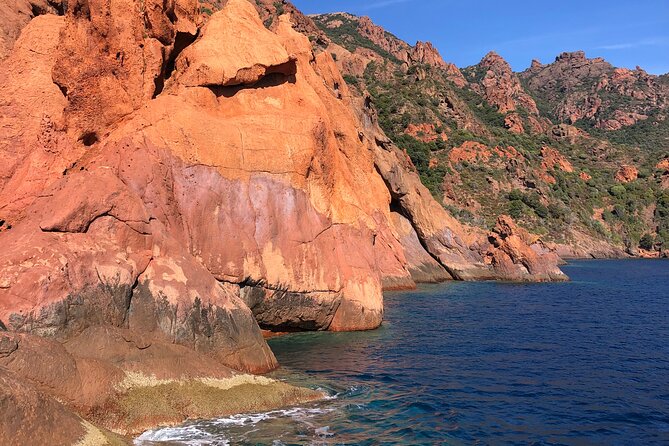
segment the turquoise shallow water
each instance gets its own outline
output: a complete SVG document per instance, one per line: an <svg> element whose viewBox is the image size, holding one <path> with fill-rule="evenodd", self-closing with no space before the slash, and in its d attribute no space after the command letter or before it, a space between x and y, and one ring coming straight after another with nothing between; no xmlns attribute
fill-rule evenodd
<svg viewBox="0 0 669 446"><path fill-rule="evenodd" d="M669 261L580 261L563 268L573 282L560 284L455 283L422 287L414 292L389 293L386 297L386 321L381 329L364 333L300 333L272 340L270 344L283 367L275 376L293 383L326 389L332 398L311 406L193 423L178 428L146 433L137 443L144 445L188 444L211 445L239 444L308 445L444 444L449 445L522 444L543 445L669 445Z"/></svg>

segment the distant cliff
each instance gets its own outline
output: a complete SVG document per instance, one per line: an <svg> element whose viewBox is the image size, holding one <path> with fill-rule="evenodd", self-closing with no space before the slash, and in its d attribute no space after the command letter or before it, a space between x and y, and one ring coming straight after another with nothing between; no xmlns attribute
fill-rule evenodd
<svg viewBox="0 0 669 446"><path fill-rule="evenodd" d="M339 69L356 94L369 98L379 114L381 129L409 156L423 183L459 221L484 228L491 228L500 214L510 214L519 225L539 236L561 255L583 257L666 256L669 251L669 172L664 167L669 159L668 76L653 76L638 68L634 70L616 68L601 58L588 59L583 52L560 54L551 65L534 61L524 73L514 73L508 63L494 51L486 55L479 64L460 70L443 59L433 45L419 42L413 47L362 17L337 13L310 17L330 39L322 49L335 55Z"/></svg>

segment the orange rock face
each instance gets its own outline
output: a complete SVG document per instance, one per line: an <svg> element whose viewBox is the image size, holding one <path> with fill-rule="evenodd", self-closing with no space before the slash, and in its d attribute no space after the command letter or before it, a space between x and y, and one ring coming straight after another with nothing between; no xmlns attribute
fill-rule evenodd
<svg viewBox="0 0 669 446"><path fill-rule="evenodd" d="M658 170L662 170L665 172L669 172L669 159L664 159L657 164L656 167Z"/></svg>
<svg viewBox="0 0 669 446"><path fill-rule="evenodd" d="M495 227L489 236L492 247L486 255L486 261L493 265L500 270L508 269L508 277L514 277L518 280L523 280L524 274L518 270L517 265L523 265L529 274L542 276L542 280L549 281L559 279L562 275L558 267L549 264L559 261L558 256L550 251L541 241L516 225L510 217L502 215L499 218Z"/></svg>
<svg viewBox="0 0 669 446"><path fill-rule="evenodd" d="M452 149L449 154L449 161L453 163L462 163L463 161L470 162L478 162L476 161L488 162L492 154L489 148L483 144L473 141L466 141L460 146Z"/></svg>
<svg viewBox="0 0 669 446"><path fill-rule="evenodd" d="M495 164L492 160L494 156L499 162L505 163L510 160L522 160L523 156L512 146L505 147L494 147L492 149L485 145L474 141L465 141L461 146L453 148L449 153L449 160L452 164L456 164L464 162L475 163Z"/></svg>
<svg viewBox="0 0 669 446"><path fill-rule="evenodd" d="M418 42L409 51L409 62L415 64L426 64L445 71L448 79L458 87L461 88L465 87L468 83L460 70L452 63L445 62L438 50L433 46L431 42Z"/></svg>
<svg viewBox="0 0 669 446"><path fill-rule="evenodd" d="M364 330L378 327L383 318L382 289L414 287L416 280L472 279L563 280L552 256L521 254L522 242L493 244L484 232L458 224L431 196L399 149L393 146L379 130L370 106L352 97L329 52L314 53L308 38L295 30L289 16L283 16L266 30L253 3L243 0L230 0L202 26L195 0L101 2L69 1L66 17L41 16L29 22L0 69L0 217L13 224L0 237L0 327L69 342L96 327L105 327L180 346L236 370L264 372L278 365L261 334L260 327L273 330Z"/></svg>
<svg viewBox="0 0 669 446"><path fill-rule="evenodd" d="M424 123L422 124L409 124L405 132L407 134L419 140L427 143L436 141L440 139L443 141L448 141L448 136L445 132L437 133L434 124Z"/></svg>
<svg viewBox="0 0 669 446"><path fill-rule="evenodd" d="M518 134L521 134L525 132L523 124L522 119L517 113L510 113L505 118L505 125L510 132Z"/></svg>
<svg viewBox="0 0 669 446"><path fill-rule="evenodd" d="M47 14L62 15L64 6L62 0L14 0L5 4L0 15L0 61L9 55L24 26L33 18L39 15Z"/></svg>
<svg viewBox="0 0 669 446"><path fill-rule="evenodd" d="M615 175L616 180L622 183L628 183L634 181L638 178L639 171L636 167L628 165L622 165Z"/></svg>
<svg viewBox="0 0 669 446"><path fill-rule="evenodd" d="M488 234L478 229L462 225L431 197L430 193L422 184L417 174L406 167L408 162L399 149L384 146L376 148L376 168L389 188L392 200L391 207L398 210L409 220L425 250L445 269L452 278L460 280L488 280L492 279L527 280L567 280L566 276L557 268L557 258L546 251L527 256L524 261L532 264L531 269L524 266L520 256L514 254L515 249L501 248L504 244L494 244ZM490 156L490 150L484 145L474 148L476 160L482 155ZM508 148L507 150L495 149L495 153L500 156L512 156L516 149ZM523 239L514 245L519 249L530 249ZM492 257L497 259L493 262L488 260Z"/></svg>
<svg viewBox="0 0 669 446"><path fill-rule="evenodd" d="M349 16L358 22L358 31L362 36L367 38L375 44L400 60L405 62L409 62L409 55L411 48L408 44L390 35L381 27L373 23L369 17L361 17Z"/></svg>
<svg viewBox="0 0 669 446"><path fill-rule="evenodd" d="M558 151L552 148L548 147L542 147L541 151L542 161L542 167L547 170L553 170L557 169L566 172L572 173L574 170L573 166L569 160Z"/></svg>
<svg viewBox="0 0 669 446"><path fill-rule="evenodd" d="M520 107L522 107L531 114L535 115L539 114L535 101L524 91L517 76L513 72L510 66L502 57L492 51L484 57L479 66L486 71L485 75L481 83L481 92L488 102L498 107L500 113L504 114L508 112L515 111Z"/></svg>
<svg viewBox="0 0 669 446"><path fill-rule="evenodd" d="M657 76L650 75L640 68L633 70L622 68L616 68L601 58L588 59L583 51L564 53L557 57L554 63L548 65L534 64L521 75L531 90L544 93L548 99L555 101L555 111L559 120L573 124L582 120L589 120L598 128L610 131L616 131L647 119L652 110L665 109L669 106L666 87L662 85ZM555 94L556 89L567 93L559 96ZM624 101L611 99L611 97L624 98Z"/></svg>
<svg viewBox="0 0 669 446"><path fill-rule="evenodd" d="M447 65L436 48L432 44L431 42L422 42L418 41L412 49L409 55L410 60L412 63L425 64L440 68L446 69Z"/></svg>

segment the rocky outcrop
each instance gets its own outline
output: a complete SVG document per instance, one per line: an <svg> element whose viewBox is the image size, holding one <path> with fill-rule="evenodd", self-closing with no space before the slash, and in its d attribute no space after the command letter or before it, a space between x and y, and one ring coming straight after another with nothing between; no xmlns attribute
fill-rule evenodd
<svg viewBox="0 0 669 446"><path fill-rule="evenodd" d="M491 247L486 253L485 261L500 271L506 271L506 276L515 280L522 280L528 277L542 277L544 281L558 280L564 276L556 265L560 258L536 237L516 225L510 217L502 215L499 218L495 227L489 235ZM518 265L522 265L523 269L519 269Z"/></svg>
<svg viewBox="0 0 669 446"><path fill-rule="evenodd" d="M254 3L264 24L271 29L275 29L278 25L280 16L288 14L294 29L299 32L306 35L318 46L326 47L330 42L326 35L319 29L309 17L305 15L293 5L290 1L284 0L279 1L273 0L256 0ZM219 8L213 7L214 12Z"/></svg>
<svg viewBox="0 0 669 446"><path fill-rule="evenodd" d="M565 234L565 238L570 242L568 243L548 244L548 247L563 259L587 259L591 258L598 259L615 259L628 258L629 254L622 248L614 245L604 240L596 238L577 230L571 230Z"/></svg>
<svg viewBox="0 0 669 446"><path fill-rule="evenodd" d="M525 235L515 237L519 232L515 226L505 232L499 240L479 229L462 225L431 197L430 193L422 184L417 174L412 172L399 149L384 144L376 150L376 168L386 183L393 199L390 206L410 221L423 247L455 280L502 280L535 281L567 280L566 276L557 268L557 257L547 251L530 253L531 249L527 243L529 236Z"/></svg>
<svg viewBox="0 0 669 446"><path fill-rule="evenodd" d="M286 77L296 75L296 59L288 54L277 35L263 28L259 18L232 13L226 10L226 14L214 14L201 30L202 37L183 50L176 60L174 81L186 87L225 87L241 85L252 85L271 74ZM244 44L247 35L252 35L256 40L253 45ZM226 41L226 46L220 43Z"/></svg>
<svg viewBox="0 0 669 446"><path fill-rule="evenodd" d="M448 136L446 132L437 133L437 129L436 129L434 124L422 123L424 124L410 124L405 131L405 134L409 135L421 141L426 142L434 142L439 140L444 141L448 141Z"/></svg>
<svg viewBox="0 0 669 446"><path fill-rule="evenodd" d="M2 412L0 419L0 440L5 444L27 445L32 444L75 444L86 435L85 425L81 418L66 409L59 403L26 384L5 369L0 368L0 408Z"/></svg>
<svg viewBox="0 0 669 446"><path fill-rule="evenodd" d="M505 114L509 112L516 111L521 107L531 114L536 115L540 115L535 102L523 89L518 78L513 72L510 65L501 56L494 52L489 52L481 61L477 68L483 72L483 77L480 83L479 91L489 103L498 107L500 113Z"/></svg>
<svg viewBox="0 0 669 446"><path fill-rule="evenodd" d="M14 0L12 4L8 3L4 6L0 18L0 61L8 56L21 32L21 31L30 20L35 17L46 14L62 15L64 6L62 0Z"/></svg>
<svg viewBox="0 0 669 446"><path fill-rule="evenodd" d="M616 68L602 58L588 59L583 51L563 53L555 59L554 63L548 65L534 64L520 75L526 82L530 90L552 106L558 119L571 124L584 120L590 121L593 126L608 131L616 131L647 119L654 112L666 109L669 104L669 90L657 76L651 75L638 67L634 70L623 68Z"/></svg>
<svg viewBox="0 0 669 446"><path fill-rule="evenodd" d="M419 42L415 47L394 43L390 47L383 39L393 39L392 35L378 28L364 34L358 30L358 17L338 13L312 17L314 21L336 43L328 47L356 94L369 95L372 103L378 106L384 130L398 142L405 155L413 160L421 177L430 190L460 221L489 228L500 214L512 213L522 227L543 233L561 249L565 243L573 243L574 252L597 255L616 255L638 242L639 228L633 221L642 221L649 234L666 225L663 217L655 211L656 203L646 201L628 213L616 208L620 203L621 194L600 194L616 185L616 175L621 163L633 162L645 170L658 160L648 156L666 149L667 124L665 102L669 98L667 76L654 77L641 70L616 69L601 58L588 59L583 52L563 53L550 65L534 60L528 70L517 75L498 54L490 53L478 65L460 70L447 64L432 45ZM669 186L669 174L641 172L639 187L626 189L627 199L640 200L641 189L652 190L657 200ZM592 208L606 206L606 219L592 216ZM409 60L387 51L400 48L409 48ZM505 127L511 134L499 133Z"/></svg>
<svg viewBox="0 0 669 446"><path fill-rule="evenodd" d="M567 142L570 144L575 144L583 138L587 138L589 136L586 132L571 125L565 124L564 123L553 126L550 130L550 136L555 139L559 141Z"/></svg>
<svg viewBox="0 0 669 446"><path fill-rule="evenodd" d="M426 251L410 221L399 213L391 212L392 224L397 232L399 241L402 245L408 268L412 278L417 282L430 283L440 282L452 279L452 277L441 264Z"/></svg>
<svg viewBox="0 0 669 446"><path fill-rule="evenodd" d="M433 46L431 42L419 42L409 50L408 58L410 64L425 64L442 70L446 73L446 77L458 87L462 88L466 86L467 82L461 71L452 63L445 62L437 49Z"/></svg>
<svg viewBox="0 0 669 446"><path fill-rule="evenodd" d="M423 42L419 41L411 50L409 54L409 60L415 64L425 64L440 68L446 68L447 64L443 59L436 48L433 46L431 42Z"/></svg>
<svg viewBox="0 0 669 446"><path fill-rule="evenodd" d="M300 389L265 378L239 374L221 365L218 361L201 356L190 349L128 330L105 327L91 327L64 344L51 339L24 334L0 333L0 390L3 414L0 418L0 438L8 444L22 445L41 444L58 444L125 445L130 443L123 435L135 435L153 426L180 423L189 418L215 417L251 410L266 410L319 399L323 395L307 389Z"/></svg>
<svg viewBox="0 0 669 446"><path fill-rule="evenodd" d="M355 27L355 33L357 37L345 34L338 36L335 40L340 44L329 42L326 50L336 55L338 64L343 73L361 77L368 63L372 61L383 61L384 57L389 56L393 58L393 62L399 62L405 71L409 66L423 65L435 68L444 74L448 80L460 88L466 87L467 82L462 73L454 64L445 61L432 43L419 41L413 46L399 39L381 27L373 23L369 17L359 17L345 13L335 13L312 16L321 30L326 32L342 28L345 24ZM368 45L352 48L359 39L368 40ZM313 40L318 40L315 34L310 34Z"/></svg>
<svg viewBox="0 0 669 446"><path fill-rule="evenodd" d="M571 162L563 155L558 151L550 147L542 147L541 151L542 163L542 167L547 170L559 170L570 173L574 171L574 168Z"/></svg>
<svg viewBox="0 0 669 446"><path fill-rule="evenodd" d="M330 44L326 50L332 54L335 59L337 66L342 74L353 76L360 78L364 76L365 71L370 62L382 62L383 58L372 50L365 48L357 48L353 53L344 48L336 44Z"/></svg>
<svg viewBox="0 0 669 446"><path fill-rule="evenodd" d="M494 52L489 52L479 64L466 70L472 89L478 93L490 104L496 107L501 114L505 115L505 126L513 133L521 134L527 132L542 133L549 127L550 123L546 118L541 117L535 101L523 88L517 75L512 71L511 67L501 56Z"/></svg>
<svg viewBox="0 0 669 446"><path fill-rule="evenodd" d="M357 21L357 29L361 36L366 38L385 51L389 53L398 59L404 62L408 62L411 49L409 45L397 38L378 25L374 24L370 18L366 16L361 17L349 16Z"/></svg>
<svg viewBox="0 0 669 446"><path fill-rule="evenodd" d="M638 168L634 166L628 165L622 165L616 173L615 177L616 181L623 183L628 183L634 181L638 178L639 174Z"/></svg>

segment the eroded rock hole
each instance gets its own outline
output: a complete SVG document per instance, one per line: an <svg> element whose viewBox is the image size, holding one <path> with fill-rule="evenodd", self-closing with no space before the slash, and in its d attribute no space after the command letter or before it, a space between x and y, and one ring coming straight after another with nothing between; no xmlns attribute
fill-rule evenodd
<svg viewBox="0 0 669 446"><path fill-rule="evenodd" d="M294 84L296 81L297 66L295 60L289 60L288 62L267 68L263 77L255 83L249 84L228 85L224 86L220 85L211 85L207 87L218 97L224 97L228 98L232 97L240 91L246 89L257 89L275 87L287 83Z"/></svg>
<svg viewBox="0 0 669 446"><path fill-rule="evenodd" d="M35 17L47 14L53 14L63 16L64 14L66 2L65 0L61 1L57 0L49 0L48 2L39 4L31 2L30 5L31 11L31 15Z"/></svg>
<svg viewBox="0 0 669 446"><path fill-rule="evenodd" d="M67 0L57 1L59 0L49 0L48 2L52 8L53 8L57 15L61 16L65 15L65 12L67 8Z"/></svg>
<svg viewBox="0 0 669 446"><path fill-rule="evenodd" d="M172 24L175 24L177 20L177 17L175 13L174 6L171 6L166 12L166 14L168 18Z"/></svg>
<svg viewBox="0 0 669 446"><path fill-rule="evenodd" d="M207 87L218 97L223 97L230 98L236 95L240 91L247 89L254 89L275 87L287 83L295 84L296 80L295 75L291 75L287 76L279 73L274 73L265 76L261 80L254 84L248 84L228 86L224 86L216 85Z"/></svg>
<svg viewBox="0 0 669 446"><path fill-rule="evenodd" d="M88 147L93 145L94 144L99 141L97 133L93 132L85 132L80 138L80 139L84 145Z"/></svg>
<svg viewBox="0 0 669 446"><path fill-rule="evenodd" d="M364 102L364 107L367 109L371 109L372 107L372 100L370 96L366 96Z"/></svg>
<svg viewBox="0 0 669 446"><path fill-rule="evenodd" d="M340 89L340 84L337 82L335 82L334 85L334 92L336 96L338 99L342 99L342 95Z"/></svg>
<svg viewBox="0 0 669 446"><path fill-rule="evenodd" d="M297 64L295 59L290 59L290 60L282 64L271 66L266 69L266 75L279 74L288 77L296 75L297 71Z"/></svg>
<svg viewBox="0 0 669 446"><path fill-rule="evenodd" d="M91 17L90 11L90 7L87 0L77 0L72 9L74 17L81 17L86 19L90 21Z"/></svg>
<svg viewBox="0 0 669 446"><path fill-rule="evenodd" d="M392 197L391 200L390 207L390 211L398 214L401 215L406 218L409 219L409 218L406 213L399 201L396 197Z"/></svg>
<svg viewBox="0 0 669 446"><path fill-rule="evenodd" d="M47 12L42 8L39 6L41 5L31 4L31 5L31 13L33 17L36 17L44 14Z"/></svg>

